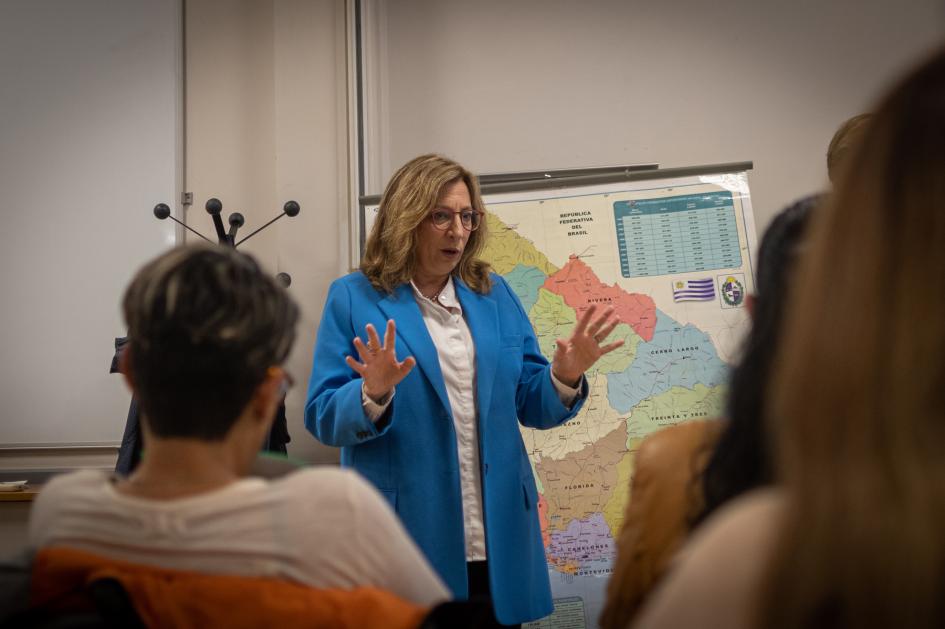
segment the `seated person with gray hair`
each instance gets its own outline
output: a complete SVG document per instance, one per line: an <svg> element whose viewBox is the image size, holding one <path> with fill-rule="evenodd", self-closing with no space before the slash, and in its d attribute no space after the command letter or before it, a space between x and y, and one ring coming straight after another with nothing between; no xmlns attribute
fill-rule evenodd
<svg viewBox="0 0 945 629"><path fill-rule="evenodd" d="M55 478L42 490L32 509L29 531L30 548L68 547L114 560L159 568L219 574L278 578L318 588L352 589L363 585L378 588L425 607L449 598L449 594L383 498L354 472L332 467L302 469L271 481L247 476L290 378L282 366L293 343L298 310L289 295L249 257L222 247L191 246L172 249L141 268L129 286L122 302L130 339L122 371L141 403L147 450L139 467L126 479L98 470L82 470Z"/></svg>

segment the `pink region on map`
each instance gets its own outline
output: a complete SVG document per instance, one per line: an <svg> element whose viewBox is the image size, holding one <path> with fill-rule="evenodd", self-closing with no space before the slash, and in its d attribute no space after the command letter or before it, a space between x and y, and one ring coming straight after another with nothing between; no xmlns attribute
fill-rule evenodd
<svg viewBox="0 0 945 629"><path fill-rule="evenodd" d="M567 305L575 309L580 317L592 303L601 306L611 305L622 323L627 323L645 342L652 340L656 324L656 308L652 298L646 295L627 292L615 284L611 286L602 283L591 268L573 254L566 265L546 280L543 288L561 296Z"/></svg>
<svg viewBox="0 0 945 629"><path fill-rule="evenodd" d="M548 508L547 502L543 494L540 494L538 508L540 525L542 536L543 545L547 548L550 542L549 531Z"/></svg>
<svg viewBox="0 0 945 629"><path fill-rule="evenodd" d="M550 542L547 549L548 554L560 562L580 565L587 562L601 560L613 557L615 552L614 541L610 533L610 529L602 514L595 513L585 520L574 520L570 523L565 531L552 533Z"/></svg>

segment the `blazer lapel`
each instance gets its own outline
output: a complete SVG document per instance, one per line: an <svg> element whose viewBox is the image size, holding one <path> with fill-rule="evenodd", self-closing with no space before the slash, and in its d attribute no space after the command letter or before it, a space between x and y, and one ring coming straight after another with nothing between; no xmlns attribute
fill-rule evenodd
<svg viewBox="0 0 945 629"><path fill-rule="evenodd" d="M491 297L477 293L468 288L459 278L454 277L457 296L463 309L475 345L478 407L482 419L490 407L499 355L498 320L498 312L496 303Z"/></svg>
<svg viewBox="0 0 945 629"><path fill-rule="evenodd" d="M385 296L378 303L378 307L389 319L393 319L396 325L397 335L402 340L408 351L404 353L397 351L398 360L402 360L408 355L412 355L417 360L417 366L424 374L435 390L444 408L449 412L450 406L436 350L413 294L410 284L405 284L396 288L393 294ZM384 330L378 330L382 334Z"/></svg>

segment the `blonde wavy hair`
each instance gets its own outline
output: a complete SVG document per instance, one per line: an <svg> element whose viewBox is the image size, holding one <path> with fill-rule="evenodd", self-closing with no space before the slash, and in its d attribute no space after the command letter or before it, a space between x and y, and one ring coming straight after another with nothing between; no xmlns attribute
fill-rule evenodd
<svg viewBox="0 0 945 629"><path fill-rule="evenodd" d="M873 119L873 113L862 113L847 120L837 129L829 144L826 156L827 160L828 178L832 183L837 184L840 177L844 170L844 166L849 160Z"/></svg>
<svg viewBox="0 0 945 629"><path fill-rule="evenodd" d="M445 186L461 179L468 188L473 209L485 212L477 180L472 173L456 162L437 154L427 154L415 158L401 167L390 179L382 197L376 220L367 241L360 269L375 288L390 294L399 285L410 281L415 274L417 265L416 250L419 228L428 217ZM484 216L478 229L469 233L468 242L452 275L463 280L469 288L479 293L487 293L491 288L490 265L479 258L484 248L487 236L487 223Z"/></svg>

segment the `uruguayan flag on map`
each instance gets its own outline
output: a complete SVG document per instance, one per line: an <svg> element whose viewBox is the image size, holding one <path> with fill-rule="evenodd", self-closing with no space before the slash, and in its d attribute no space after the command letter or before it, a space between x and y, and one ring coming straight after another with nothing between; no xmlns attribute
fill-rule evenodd
<svg viewBox="0 0 945 629"><path fill-rule="evenodd" d="M673 283L673 294L674 302L693 301L711 301L715 299L715 292L714 281L710 278L702 279L682 281L677 281Z"/></svg>

